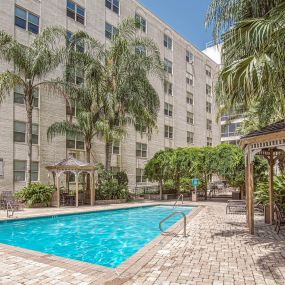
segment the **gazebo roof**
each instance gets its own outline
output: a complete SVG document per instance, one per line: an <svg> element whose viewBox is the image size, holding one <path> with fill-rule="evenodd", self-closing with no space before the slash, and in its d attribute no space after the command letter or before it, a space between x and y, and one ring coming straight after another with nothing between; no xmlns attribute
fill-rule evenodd
<svg viewBox="0 0 285 285"><path fill-rule="evenodd" d="M85 162L78 160L72 156L69 156L69 157L59 162L52 165L47 166L46 168L51 171L57 171L55 170L62 171L66 171L70 170L77 171L94 171L98 168L97 167L96 165Z"/></svg>
<svg viewBox="0 0 285 285"><path fill-rule="evenodd" d="M240 141L240 145L244 148L246 145L259 143L263 143L264 145L269 147L276 146L281 143L284 144L285 134L285 120L281 120L281 121L276 122L258 130L251 132L246 135L241 137Z"/></svg>
<svg viewBox="0 0 285 285"><path fill-rule="evenodd" d="M249 133L241 138L242 139L259 136L267 134L274 133L278 132L285 131L285 120L281 120L281 121L276 122L260 129L261 130L256 130L254 131Z"/></svg>

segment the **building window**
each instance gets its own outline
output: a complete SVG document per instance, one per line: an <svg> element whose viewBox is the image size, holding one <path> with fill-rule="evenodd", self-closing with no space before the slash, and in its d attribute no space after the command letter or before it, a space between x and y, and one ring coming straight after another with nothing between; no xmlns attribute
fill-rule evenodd
<svg viewBox="0 0 285 285"><path fill-rule="evenodd" d="M76 105L74 101L75 100L71 100L69 103L67 100L66 105L66 115L71 116L76 116Z"/></svg>
<svg viewBox="0 0 285 285"><path fill-rule="evenodd" d="M207 119L207 129L208 131L212 131L212 120Z"/></svg>
<svg viewBox="0 0 285 285"><path fill-rule="evenodd" d="M23 182L27 179L25 179L26 165L26 161L24 160L14 160L14 181ZM32 162L31 165L31 180L34 181L38 181L38 162Z"/></svg>
<svg viewBox="0 0 285 285"><path fill-rule="evenodd" d="M17 122L17 120L14 124L14 142L20 142L25 143L26 141L26 123L24 122Z"/></svg>
<svg viewBox="0 0 285 285"><path fill-rule="evenodd" d="M140 143L136 143L136 157L140 157L145 158L147 157L147 144Z"/></svg>
<svg viewBox="0 0 285 285"><path fill-rule="evenodd" d="M187 124L195 125L194 124L194 114L190 112L187 112Z"/></svg>
<svg viewBox="0 0 285 285"><path fill-rule="evenodd" d="M187 92L186 99L186 103L190 105L193 105L194 103L194 97L193 93Z"/></svg>
<svg viewBox="0 0 285 285"><path fill-rule="evenodd" d="M173 139L173 127L171 126L165 125L165 135L164 133L165 138Z"/></svg>
<svg viewBox="0 0 285 285"><path fill-rule="evenodd" d="M85 149L84 140L83 136L77 136L67 135L66 140L66 148L71 149L83 150Z"/></svg>
<svg viewBox="0 0 285 285"><path fill-rule="evenodd" d="M194 82L193 79L193 75L192 74L187 72L186 75L186 83L189 85L193 86Z"/></svg>
<svg viewBox="0 0 285 285"><path fill-rule="evenodd" d="M168 82L169 81L164 81L164 93L171 96L173 95L173 92L172 83Z"/></svg>
<svg viewBox="0 0 285 285"><path fill-rule="evenodd" d="M210 77L212 76L211 71L211 67L208 65L206 65L206 74L209 78Z"/></svg>
<svg viewBox="0 0 285 285"><path fill-rule="evenodd" d="M206 95L211 96L212 94L212 89L210 85L206 84Z"/></svg>
<svg viewBox="0 0 285 285"><path fill-rule="evenodd" d="M210 102L206 102L206 112L211 113L212 111L212 107L211 109L212 106Z"/></svg>
<svg viewBox="0 0 285 285"><path fill-rule="evenodd" d="M22 87L18 86L20 87L16 87L14 93L14 103L21 104L25 104L24 96L24 92ZM39 104L39 91L37 87L33 92L33 106L37 108L38 108Z"/></svg>
<svg viewBox="0 0 285 285"><path fill-rule="evenodd" d="M212 146L212 138L208 137L207 138L207 146Z"/></svg>
<svg viewBox="0 0 285 285"><path fill-rule="evenodd" d="M173 69L172 66L172 62L165 58L164 61L164 70L170 74L172 74Z"/></svg>
<svg viewBox="0 0 285 285"><path fill-rule="evenodd" d="M34 124L32 126L32 144L38 144L38 139L39 129L38 125Z"/></svg>
<svg viewBox="0 0 285 285"><path fill-rule="evenodd" d="M119 155L120 153L120 143L113 143L113 147L112 148L113 154L115 154Z"/></svg>
<svg viewBox="0 0 285 285"><path fill-rule="evenodd" d="M105 6L109 9L111 10L117 14L119 14L120 2L119 0L105 0Z"/></svg>
<svg viewBox="0 0 285 285"><path fill-rule="evenodd" d="M79 52L84 53L85 49L84 46L84 42L82 41L78 41L80 40L76 41L74 48L75 50ZM71 45L72 43L72 41L73 33L69 31L68 30L66 34L67 36L67 45Z"/></svg>
<svg viewBox="0 0 285 285"><path fill-rule="evenodd" d="M26 143L26 139L27 133L26 123L24 122L15 121L14 124L14 142ZM39 129L37 124L33 124L32 127L32 144L38 144L38 137Z"/></svg>
<svg viewBox="0 0 285 285"><path fill-rule="evenodd" d="M15 160L14 161L14 181L25 181L26 162L27 161Z"/></svg>
<svg viewBox="0 0 285 285"><path fill-rule="evenodd" d="M186 62L191 63L193 63L194 59L194 57L193 53L188 50L186 50Z"/></svg>
<svg viewBox="0 0 285 285"><path fill-rule="evenodd" d="M0 158L0 178L3 178L4 176L4 163L3 158Z"/></svg>
<svg viewBox="0 0 285 285"><path fill-rule="evenodd" d="M106 22L105 25L105 37L111 40L113 39L113 38L118 32L117 28Z"/></svg>
<svg viewBox="0 0 285 285"><path fill-rule="evenodd" d="M15 25L19 27L35 34L38 34L39 32L39 16L36 15L18 6L16 6L15 9Z"/></svg>
<svg viewBox="0 0 285 285"><path fill-rule="evenodd" d="M84 25L85 21L85 8L82 7L72 1L68 0L67 1L67 16L80 23Z"/></svg>
<svg viewBox="0 0 285 285"><path fill-rule="evenodd" d="M164 114L167 116L172 117L173 115L173 105L168 103L164 103Z"/></svg>
<svg viewBox="0 0 285 285"><path fill-rule="evenodd" d="M141 55L146 55L146 50L145 46L136 46L135 49L136 54Z"/></svg>
<svg viewBox="0 0 285 285"><path fill-rule="evenodd" d="M168 36L165 34L164 35L164 46L169 49L172 50L172 39Z"/></svg>
<svg viewBox="0 0 285 285"><path fill-rule="evenodd" d="M84 84L84 72L82 68L76 68L72 66L68 66L66 69L66 81L67 81L74 84L79 85Z"/></svg>
<svg viewBox="0 0 285 285"><path fill-rule="evenodd" d="M194 133L192 132L187 131L187 144L193 144L194 142Z"/></svg>
<svg viewBox="0 0 285 285"><path fill-rule="evenodd" d="M234 123L223 125L221 127L221 136L224 137L238 136L239 135L238 128L240 127L240 123L238 122L239 123Z"/></svg>
<svg viewBox="0 0 285 285"><path fill-rule="evenodd" d="M144 171L144 169L138 168L136 168L136 183L143 183L147 181Z"/></svg>
<svg viewBox="0 0 285 285"><path fill-rule="evenodd" d="M147 26L146 22L145 18L144 18L140 15L139 14L135 14L135 18L137 22L138 27L141 31L146 32L146 24Z"/></svg>

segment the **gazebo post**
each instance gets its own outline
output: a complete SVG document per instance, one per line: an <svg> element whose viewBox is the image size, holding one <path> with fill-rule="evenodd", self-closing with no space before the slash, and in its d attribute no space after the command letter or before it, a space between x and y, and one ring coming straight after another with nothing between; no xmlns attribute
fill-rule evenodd
<svg viewBox="0 0 285 285"><path fill-rule="evenodd" d="M251 158L252 154L250 150L249 149L247 163L248 163L247 167L248 173L247 177L248 181L248 191L247 195L248 213L248 222L249 230L251 234L254 234L254 201L253 197L254 191L254 187L253 172L254 168L253 166L253 162Z"/></svg>
<svg viewBox="0 0 285 285"><path fill-rule="evenodd" d="M246 200L246 221L248 227L249 225L249 184L248 173L249 175L248 167L248 163L249 155L250 154L246 153L245 160L245 187L246 195L245 196Z"/></svg>
<svg viewBox="0 0 285 285"><path fill-rule="evenodd" d="M270 154L268 162L269 164L269 204L270 216L269 214L270 220L270 224L273 224L274 217L273 212L273 183L274 169L273 171L274 163L273 151L274 150L270 149Z"/></svg>
<svg viewBox="0 0 285 285"><path fill-rule="evenodd" d="M76 189L76 207L80 206L79 205L79 187L78 178L79 174L77 171L75 174Z"/></svg>
<svg viewBox="0 0 285 285"><path fill-rule="evenodd" d="M57 206L59 209L60 205L60 191L59 178L60 174L58 173L56 173L56 181L57 195Z"/></svg>

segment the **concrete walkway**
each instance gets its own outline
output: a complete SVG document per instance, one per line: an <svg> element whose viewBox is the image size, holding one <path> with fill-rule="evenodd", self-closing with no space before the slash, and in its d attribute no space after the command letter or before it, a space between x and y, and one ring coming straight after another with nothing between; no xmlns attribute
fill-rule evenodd
<svg viewBox="0 0 285 285"><path fill-rule="evenodd" d="M185 239L182 235L162 237L154 242L152 247L149 251L147 262L140 262L147 257L143 255L141 260L137 260L125 271L119 271L115 274L107 270L97 273L87 268L82 271L79 263L68 267L61 266L61 262L57 259L56 263L44 262L42 258L30 258L25 252L17 251L0 244L0 284L55 284L59 285L80 284L104 284L108 285L131 284L143 285L154 284L174 285L179 284L198 284L203 285L212 284L217 285L270 284L285 284L285 228L278 235L274 232L272 226L264 225L262 217L256 216L257 231L255 236L248 235L245 225L245 215L225 215L225 203L215 202L203 202L204 208L192 219L188 221L187 230L189 236Z"/></svg>

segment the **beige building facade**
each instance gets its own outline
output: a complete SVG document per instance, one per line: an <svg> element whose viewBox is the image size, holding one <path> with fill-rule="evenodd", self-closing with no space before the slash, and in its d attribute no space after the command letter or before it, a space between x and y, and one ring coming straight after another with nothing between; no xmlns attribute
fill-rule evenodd
<svg viewBox="0 0 285 285"><path fill-rule="evenodd" d="M107 43L113 30L124 17L136 16L141 22L141 34L153 39L160 48L161 56L164 61L168 75L167 81L162 82L158 79L151 79L160 97L161 105L157 122L157 128L150 137L136 132L132 126L128 126L128 136L117 146L113 147L112 167L114 171L121 169L128 173L129 183L131 188L148 184L143 174L143 170L146 163L158 150L177 147L215 145L220 143L220 125L216 121L217 108L215 101L213 90L215 79L219 66L206 55L201 52L169 26L135 0L33 0L5 0L0 3L0 28L25 45L29 45L32 39L45 28L54 25L63 27L69 32L84 31L103 43ZM84 144L79 138L76 142L73 138L57 137L51 143L47 139L47 129L54 122L65 120L69 110L64 99L48 93L43 90L39 90L38 99L33 112L33 160L32 171L33 180L38 180L46 183L51 180L45 167L61 160L72 154L78 158L84 160ZM27 151L26 136L26 113L22 98L21 90L16 90L7 96L0 108L0 191L9 190L17 191L25 185L25 164ZM105 162L105 148L103 140L97 139L93 143L92 158L94 162ZM13 68L10 64L1 61L0 72ZM63 71L59 69L49 76L53 78L63 75Z"/></svg>

